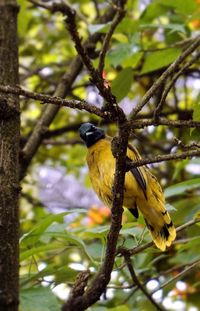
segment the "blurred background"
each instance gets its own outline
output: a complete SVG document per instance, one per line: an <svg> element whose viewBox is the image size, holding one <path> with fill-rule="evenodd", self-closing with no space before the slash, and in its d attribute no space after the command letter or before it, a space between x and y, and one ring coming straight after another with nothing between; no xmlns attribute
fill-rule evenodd
<svg viewBox="0 0 200 311"><path fill-rule="evenodd" d="M117 132L116 124L104 121L88 112L62 107L58 112L49 129L44 133L42 143L22 183L22 190L20 202L21 228L21 282L21 311L43 311L60 310L61 303L68 297L71 288L79 272L88 269L93 273L97 271L104 256L107 235L110 222L110 211L97 197L91 187L86 164L86 148L80 139L78 129L83 122L91 122L101 127L111 136L115 136ZM114 32L105 61L104 76L125 113L130 117L134 108L141 98L167 67L191 45L200 28L200 0L148 0L144 1L127 0L127 15ZM180 226L192 220L193 225L178 233L177 240L171 248L163 253L153 246L132 257L133 265L140 280L158 302L162 302L166 310L196 311L200 309L200 277L199 264L200 230L199 223L194 223L200 216L200 158L163 162L149 166L160 182L164 190L168 209L176 226ZM19 16L20 84L28 90L51 95L55 93L60 81L69 78L76 53L62 15L58 13L54 14L26 0L19 0L20 10ZM200 133L198 129L149 126L131 131L129 140L139 151L144 158L199 148ZM116 257L115 267L108 287L101 300L87 310L102 311L156 310L132 281L122 257ZM191 67L184 71L174 85L167 97L161 116L173 120L191 120L200 121L200 80L199 59ZM97 33L103 34L96 45L92 44L89 52L95 68L98 64L98 59L102 44L102 38L109 29L111 22L102 23L100 18L108 12L111 1L71 1L67 2L77 11L77 26L83 41ZM142 217L137 221L128 211L124 211L122 228L118 244L130 248L151 241ZM76 75L66 98L84 100L100 108L104 101L90 81L87 71L83 67ZM22 150L39 120L44 109L40 102L21 98L21 109L22 113L21 146ZM153 117L155 107L162 96L162 87L138 115L138 120L146 120ZM46 0L40 3L49 4L55 2Z"/></svg>

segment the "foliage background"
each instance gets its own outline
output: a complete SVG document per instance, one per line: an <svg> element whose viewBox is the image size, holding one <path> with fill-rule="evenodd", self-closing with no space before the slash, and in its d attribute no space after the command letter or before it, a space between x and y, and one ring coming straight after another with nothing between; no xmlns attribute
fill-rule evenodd
<svg viewBox="0 0 200 311"><path fill-rule="evenodd" d="M85 161L86 149L80 140L78 130L81 123L89 121L104 127L109 135L114 136L118 127L113 123L106 123L96 116L86 112L62 107L47 132L23 182L21 200L21 273L21 311L59 310L62 303L67 297L78 273L88 268L94 273L98 268L103 259L109 224L110 211L98 199L91 189ZM190 44L199 30L200 5L198 0L163 0L143 1L129 0L127 4L127 14L115 31L108 51L104 68L108 82L121 107L128 115L153 83L161 74ZM19 0L20 9L19 20L20 64L20 84L30 90L51 95L55 92L58 83L76 55L75 49L61 14L53 14L25 0ZM159 290L152 296L159 302L163 301L164 307L168 310L196 310L200 309L199 293L200 289L198 264L200 259L198 248L200 244L200 233L199 224L197 223L178 234L178 241L167 251L162 253L153 246L137 254L132 257L133 265L140 281L152 292L155 284ZM199 158L178 161L162 162L151 166L164 188L169 210L176 225L179 226L199 217L200 204L199 187L200 162ZM148 126L131 132L130 141L137 147L144 158L153 155L172 153L176 151L193 149L199 142L199 129ZM155 310L147 299L133 283L122 257L116 257L115 265L109 285L101 300L88 309L93 311L116 310ZM200 121L199 90L199 61L195 62L177 81L167 97L162 114L170 120L191 120ZM70 5L76 9L78 30L83 40L95 32L107 33L111 23L99 24L98 19L109 7L106 1L84 1L70 1ZM123 217L123 225L118 244L131 248L151 240L144 227L144 221L140 217L138 222L125 210ZM87 72L84 68L75 80L67 98L85 100L98 107L102 107L103 101L96 89L91 83ZM42 110L41 103L33 100L21 99L22 120L21 141L22 149L36 124ZM162 93L162 89L145 107L138 117L142 120L153 116L155 105ZM94 66L98 66L98 53L103 45L100 40L91 55ZM42 1L47 4L52 1Z"/></svg>

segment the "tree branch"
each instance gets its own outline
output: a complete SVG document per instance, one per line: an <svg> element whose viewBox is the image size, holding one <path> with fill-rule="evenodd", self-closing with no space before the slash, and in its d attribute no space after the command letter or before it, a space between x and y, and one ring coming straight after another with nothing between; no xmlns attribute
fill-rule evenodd
<svg viewBox="0 0 200 311"><path fill-rule="evenodd" d="M127 171L128 171L132 168L141 166L153 163L157 163L165 161L175 160L184 159L196 156L200 156L200 150L194 150L192 151L187 151L180 153L175 153L164 155L160 155L153 157L151 157L130 162L131 163L127 164Z"/></svg>
<svg viewBox="0 0 200 311"><path fill-rule="evenodd" d="M155 126L161 125L170 127L181 128L185 128L183 127L190 128L200 128L200 121L186 120L171 120L164 118L160 118L157 120L153 119L145 120L137 120L129 121L129 125L131 128L132 129L140 129L145 127L154 125Z"/></svg>
<svg viewBox="0 0 200 311"><path fill-rule="evenodd" d="M164 84L168 77L174 73L179 67L186 58L194 51L199 47L200 43L200 36L197 36L194 40L194 42L179 56L164 72L159 78L157 81L155 81L151 87L146 93L142 99L142 100L133 110L131 114L131 119L135 119L135 118L139 111L141 111L144 106L145 106L162 84Z"/></svg>
<svg viewBox="0 0 200 311"><path fill-rule="evenodd" d="M197 261L187 267L182 271L173 277L171 278L167 281L151 292L151 295L160 290L166 287L173 282L179 279L187 274L192 270L198 266L199 266L200 262L200 260Z"/></svg>
<svg viewBox="0 0 200 311"><path fill-rule="evenodd" d="M158 305L152 297L152 293L150 294L139 280L134 270L131 260L130 256L126 254L124 254L125 261L129 270L130 273L133 281L137 286L143 293L156 309L157 310L162 311L166 310L159 305Z"/></svg>
<svg viewBox="0 0 200 311"><path fill-rule="evenodd" d="M157 120L158 120L167 96L169 92L173 86L176 81L184 71L192 65L200 56L200 52L198 52L187 62L186 63L181 69L177 72L169 83L167 87L165 88L160 101L155 110L154 115L154 119Z"/></svg>
<svg viewBox="0 0 200 311"><path fill-rule="evenodd" d="M20 172L20 178L23 178L30 163L33 157L37 151L41 143L44 134L47 130L49 126L53 121L60 107L55 105L49 104L45 105L40 117L36 125L26 143L23 149L23 158L21 159ZM54 94L56 96L64 98L69 92L74 81L78 75L81 71L82 67L82 63L80 57L76 56L72 61L70 66L67 66L67 69L63 76L62 76ZM99 22L104 23L108 22L112 19L115 14L115 10L111 5L105 12L105 14L100 18ZM102 35L98 33L91 36L85 41L84 45L85 47L91 44L96 44ZM37 5L43 6L45 9L49 9L48 5L43 3L38 3L38 1L33 1L33 0L29 1Z"/></svg>
<svg viewBox="0 0 200 311"><path fill-rule="evenodd" d="M90 104L83 100L69 100L56 96L52 96L40 93L28 91L19 86L16 87L8 85L0 85L0 90L2 93L19 95L27 98L41 101L41 104L46 103L53 104L60 107L68 107L73 109L84 110L96 115L102 118L107 119L111 121L112 117L111 113L107 111L103 111L97 107ZM129 126L133 129L138 129L143 128L147 126L157 125L161 125L175 127L180 128L184 127L193 128L200 128L200 122L191 120L176 120L176 121L165 119L167 118L162 118L157 121L156 122L153 118L148 120L139 120L129 121ZM145 118L149 116L146 114Z"/></svg>
<svg viewBox="0 0 200 311"><path fill-rule="evenodd" d="M60 97L47 95L40 93L28 91L20 87L16 87L0 85L0 91L3 93L19 95L36 100L41 101L41 104L47 103L49 104L53 104L60 107L66 107L74 109L83 110L84 110L103 118L110 116L110 113L105 111L106 112L100 111L102 110L90 104L83 100L79 101L80 100L70 100L64 99Z"/></svg>
<svg viewBox="0 0 200 311"><path fill-rule="evenodd" d="M76 50L83 63L87 69L90 75L92 83L97 87L101 95L105 100L108 104L104 107L113 114L113 118L121 122L125 121L125 117L122 109L117 105L117 101L115 96L113 95L109 86L105 86L104 80L102 76L100 75L99 71L95 69L87 52L84 46L81 41L76 25L76 11L71 8L71 7L64 3L53 3L50 9L53 12L60 12L66 16L66 23L70 34L73 41L75 45ZM127 0L122 0L124 1L120 1L121 9L123 11L124 6ZM121 20L124 15L121 17Z"/></svg>
<svg viewBox="0 0 200 311"><path fill-rule="evenodd" d="M132 249L128 249L123 247L119 247L117 251L117 255L122 254L120 255L124 256L124 254L128 254L130 256L137 254L150 247L154 245L154 243L153 242L149 242L143 245L140 245ZM200 223L200 218L196 218L196 219L191 220L184 224L176 228L176 232L180 232L186 229L191 226L196 225L194 224Z"/></svg>
<svg viewBox="0 0 200 311"><path fill-rule="evenodd" d="M112 212L110 229L108 235L108 240L107 244L105 257L103 262L99 270L94 278L88 287L83 295L75 298L76 299L69 299L63 306L62 310L65 311L84 310L97 301L105 290L110 280L110 276L113 268L115 257L116 252L116 248L119 232L121 228L121 224L123 209L122 210L123 198L123 187L124 183L126 166L125 164L127 144L128 144L128 132L124 126L120 125L119 128L119 137L114 139L113 148L113 152L116 157L116 166L114 182L113 189L113 200L111 212Z"/></svg>
<svg viewBox="0 0 200 311"><path fill-rule="evenodd" d="M99 55L99 61L98 70L101 77L102 77L102 73L104 68L106 54L108 50L110 41L115 30L118 25L124 17L126 12L124 9L125 0L124 3L121 3L121 6L118 8L117 13L113 21L109 30L106 34L103 43L102 48Z"/></svg>

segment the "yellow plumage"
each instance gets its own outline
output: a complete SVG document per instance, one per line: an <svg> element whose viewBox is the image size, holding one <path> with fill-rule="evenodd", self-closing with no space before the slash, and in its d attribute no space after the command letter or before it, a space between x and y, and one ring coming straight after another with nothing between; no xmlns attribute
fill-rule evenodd
<svg viewBox="0 0 200 311"><path fill-rule="evenodd" d="M176 236L176 231L169 215L165 207L165 199L161 188L156 178L152 174L147 167L142 167L136 168L126 173L124 187L124 197L123 206L127 208L137 217L138 216L137 207L143 215L154 242L159 249L165 251L166 247L171 245ZM111 143L110 139L105 137L105 135L96 138L93 132L91 130L87 133L93 133L90 137L89 144L87 139L82 136L81 137L85 140L88 147L87 162L89 169L89 173L92 185L95 191L104 204L111 207L112 201L112 187L114 179L115 165L115 160L111 151ZM127 161L140 159L140 156L137 150L131 146L128 146L127 151ZM99 130L99 133L104 133L103 131L97 128L92 125L94 128Z"/></svg>

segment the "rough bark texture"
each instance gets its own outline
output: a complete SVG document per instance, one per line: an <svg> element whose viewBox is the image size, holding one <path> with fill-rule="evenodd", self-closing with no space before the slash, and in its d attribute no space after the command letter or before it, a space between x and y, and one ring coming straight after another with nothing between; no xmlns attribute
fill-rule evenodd
<svg viewBox="0 0 200 311"><path fill-rule="evenodd" d="M18 254L18 206L19 180L18 175L19 167L18 163L20 123L19 120L19 104L17 95L8 95L0 93L0 311L14 311L18 310L18 271L19 267ZM14 85L18 84L18 59L17 20L18 7L15 0L0 0L0 84L7 84Z"/></svg>

